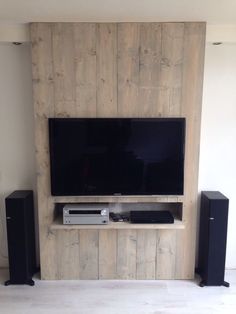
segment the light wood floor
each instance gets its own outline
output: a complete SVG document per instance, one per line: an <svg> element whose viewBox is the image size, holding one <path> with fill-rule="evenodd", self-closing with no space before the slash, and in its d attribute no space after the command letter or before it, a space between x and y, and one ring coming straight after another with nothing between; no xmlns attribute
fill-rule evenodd
<svg viewBox="0 0 236 314"><path fill-rule="evenodd" d="M1 284L8 278L8 274L7 270L0 270L0 313L3 314L73 314L77 313L88 314L137 314L144 313L161 314L165 313L192 314L220 314L218 313L232 314L236 314L236 270L226 272L226 280L230 282L230 288L220 287L208 287L200 288L195 281L41 281L37 279L35 287L23 286L10 286L6 287Z"/></svg>

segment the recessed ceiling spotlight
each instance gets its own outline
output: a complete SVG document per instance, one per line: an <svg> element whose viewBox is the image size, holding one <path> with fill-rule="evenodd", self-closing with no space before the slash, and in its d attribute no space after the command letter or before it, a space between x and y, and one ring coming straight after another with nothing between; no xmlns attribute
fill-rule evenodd
<svg viewBox="0 0 236 314"><path fill-rule="evenodd" d="M224 43L220 42L214 42L211 44L216 45L220 45Z"/></svg>

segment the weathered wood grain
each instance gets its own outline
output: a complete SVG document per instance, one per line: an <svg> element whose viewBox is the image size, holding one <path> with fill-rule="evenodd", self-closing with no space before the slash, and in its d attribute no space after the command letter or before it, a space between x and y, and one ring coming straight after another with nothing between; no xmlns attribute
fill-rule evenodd
<svg viewBox="0 0 236 314"><path fill-rule="evenodd" d="M99 262L98 252L99 234L98 230L80 230L79 233L80 244L79 247L79 273L80 279L98 279L98 264L99 266L98 260ZM76 262L72 260L70 265L74 265Z"/></svg>
<svg viewBox="0 0 236 314"><path fill-rule="evenodd" d="M183 222L179 220L175 219L174 223L172 224L154 224L156 223L148 224L150 223L142 224L138 224L126 222L114 222L110 221L110 223L105 225L104 224L100 225L63 225L62 223L62 219L57 218L50 226L51 231L52 230L81 230L79 229L86 230L114 230L119 229L123 230L128 229L128 230L132 229L137 230L149 230L164 229L168 230L185 229L185 226Z"/></svg>
<svg viewBox="0 0 236 314"><path fill-rule="evenodd" d="M160 91L160 78L161 56L161 23L141 23L140 26L140 49L139 72L139 97L138 106L137 110L140 117L155 117L160 115L161 113L159 110L158 96Z"/></svg>
<svg viewBox="0 0 236 314"><path fill-rule="evenodd" d="M182 98L181 114L187 118L187 124L185 148L185 161L184 192L185 198L184 203L183 218L187 223L185 232L182 241L182 269L183 277L188 278L193 278L194 274L195 255L196 235L197 211L198 180L199 158L200 130L202 91L205 44L205 35L206 27L205 23L186 23L185 26L184 49L184 62L183 75Z"/></svg>
<svg viewBox="0 0 236 314"><path fill-rule="evenodd" d="M176 230L171 232L167 230L158 230L157 233L156 264L156 279L175 279L175 267L176 263L175 262L177 257L176 246Z"/></svg>
<svg viewBox="0 0 236 314"><path fill-rule="evenodd" d="M118 230L117 233L117 278L120 279L135 279L136 277L136 258L137 234L136 230Z"/></svg>
<svg viewBox="0 0 236 314"><path fill-rule="evenodd" d="M139 115L138 109L139 99L139 45L140 23L119 23L118 26L117 43L118 41L118 117L134 117Z"/></svg>
<svg viewBox="0 0 236 314"><path fill-rule="evenodd" d="M57 274L57 279L79 279L79 244L80 246L79 239L79 230L58 230L56 234L56 244L57 258L56 262ZM71 266L73 260L73 268Z"/></svg>
<svg viewBox="0 0 236 314"><path fill-rule="evenodd" d="M97 117L117 117L117 24L113 23L102 23L97 25L96 48L97 58L96 63L97 61Z"/></svg>
<svg viewBox="0 0 236 314"><path fill-rule="evenodd" d="M117 231L115 230L99 230L99 279L112 279L116 278L117 260Z"/></svg>
<svg viewBox="0 0 236 314"><path fill-rule="evenodd" d="M174 117L180 115L181 109L182 93L181 95L182 85L183 59L184 49L183 45L184 41L184 23L163 23L162 26L161 56L160 83L160 92L158 100L161 110L163 116L170 116Z"/></svg>
<svg viewBox="0 0 236 314"><path fill-rule="evenodd" d="M194 278L197 196L198 166L202 85L204 56L205 23L77 23L32 23L31 28L33 85L35 117L35 131L40 241L41 277L46 279L79 278L83 279L110 278L118 278L129 279L153 277L153 259L156 253L155 278L174 278L183 279ZM52 197L50 191L50 174L48 136L48 118L57 116L90 117L186 117L184 196L115 196L93 197ZM182 215L184 223L174 224L174 229L156 230L150 225L146 230L119 227L101 230L83 230L79 228L58 227L57 222L53 223L55 202L130 202L134 203L157 202L183 203ZM71 245L79 235L79 250ZM151 249L154 245L153 233L157 233L156 250ZM110 253L110 258L107 270L105 262ZM71 265L65 270L62 265ZM152 266L147 269L149 261Z"/></svg>
<svg viewBox="0 0 236 314"><path fill-rule="evenodd" d="M156 230L138 230L137 233L137 270L136 279L155 279L156 277L156 272L155 274L156 266L156 251L157 247L156 242L157 241Z"/></svg>
<svg viewBox="0 0 236 314"><path fill-rule="evenodd" d="M53 213L50 200L50 176L49 159L48 136L48 117L53 117L55 113L54 108L54 86L52 44L52 29L51 24L45 23L36 23L31 25L32 51L32 63L33 89L35 120L35 135L37 183L38 214L39 228L40 251L41 277L50 279L55 277L55 273L53 267L55 263L55 237L54 233L49 231L49 226L52 222L53 218Z"/></svg>
<svg viewBox="0 0 236 314"><path fill-rule="evenodd" d="M96 98L97 94L96 73L96 33L97 25L94 23L74 23L74 37L76 68L76 112L79 117L96 117Z"/></svg>
<svg viewBox="0 0 236 314"><path fill-rule="evenodd" d="M171 195L167 196L163 195L157 196L159 195L152 195L142 196L137 195L135 196L76 196L78 197L64 196L66 197L61 196L53 197L54 202L57 203L65 203L69 202L88 203L90 202L95 203L182 203L184 198L183 196L177 196Z"/></svg>
<svg viewBox="0 0 236 314"><path fill-rule="evenodd" d="M60 117L76 116L76 90L75 85L76 85L75 62L75 51L74 30L73 23L54 23L52 26L52 34L53 56L54 79L55 95L55 116Z"/></svg>

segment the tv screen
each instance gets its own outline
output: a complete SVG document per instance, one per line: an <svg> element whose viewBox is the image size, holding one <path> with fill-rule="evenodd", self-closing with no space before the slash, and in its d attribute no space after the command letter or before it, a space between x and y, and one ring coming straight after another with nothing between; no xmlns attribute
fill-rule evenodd
<svg viewBox="0 0 236 314"><path fill-rule="evenodd" d="M49 118L49 125L50 162L51 166L51 194L57 196L98 195L183 195L184 159L185 125L185 118Z"/></svg>

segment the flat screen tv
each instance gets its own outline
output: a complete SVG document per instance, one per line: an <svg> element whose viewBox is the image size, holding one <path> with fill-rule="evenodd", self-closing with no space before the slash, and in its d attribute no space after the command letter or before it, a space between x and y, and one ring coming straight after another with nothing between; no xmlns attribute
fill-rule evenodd
<svg viewBox="0 0 236 314"><path fill-rule="evenodd" d="M185 118L49 118L49 125L50 162L51 168L51 194L56 196L105 195L183 195L184 160L185 128Z"/></svg>

